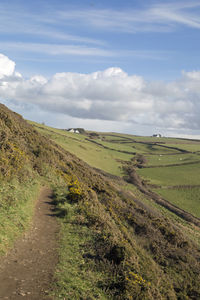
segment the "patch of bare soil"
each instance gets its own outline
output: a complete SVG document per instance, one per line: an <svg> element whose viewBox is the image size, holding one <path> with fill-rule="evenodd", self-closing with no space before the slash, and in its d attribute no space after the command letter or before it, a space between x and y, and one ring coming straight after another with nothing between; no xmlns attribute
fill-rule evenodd
<svg viewBox="0 0 200 300"><path fill-rule="evenodd" d="M21 299L34 300L53 299L48 296L48 291L51 290L53 279L54 270L58 260L57 247L58 249L58 237L57 237L59 228L56 219L52 214L51 191L47 188L43 188L38 200L35 211L32 228L21 238L16 242L14 248L8 253L6 257L3 257L0 262L0 300L6 299L21 300Z"/></svg>

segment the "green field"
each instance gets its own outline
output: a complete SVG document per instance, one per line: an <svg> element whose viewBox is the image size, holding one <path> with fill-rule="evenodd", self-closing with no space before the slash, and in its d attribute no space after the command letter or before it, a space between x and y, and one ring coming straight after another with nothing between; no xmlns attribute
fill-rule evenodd
<svg viewBox="0 0 200 300"><path fill-rule="evenodd" d="M200 185L200 163L196 163L198 164L185 165L165 167L151 168L142 169L138 170L138 174L144 178L144 179L149 181L149 183L164 186L188 185Z"/></svg>
<svg viewBox="0 0 200 300"><path fill-rule="evenodd" d="M179 152L180 151L175 151L177 150L162 147L162 146L145 143L145 144L138 143L134 143L135 148L140 150L142 152L147 155L148 154L171 154L173 153L178 154Z"/></svg>
<svg viewBox="0 0 200 300"><path fill-rule="evenodd" d="M133 152L131 153L136 152L133 146L134 146L133 143L124 143L119 141L115 142L111 141L105 141L101 139L97 139L96 141L102 145L111 149L113 149L122 151Z"/></svg>
<svg viewBox="0 0 200 300"><path fill-rule="evenodd" d="M177 164L191 163L195 162L200 161L200 156L196 154L179 154L175 155L146 155L147 163L147 165L152 166L166 165Z"/></svg>
<svg viewBox="0 0 200 300"><path fill-rule="evenodd" d="M139 142L135 142L134 140L128 139L121 139L114 137L117 139L112 139L112 136L109 136L109 139L107 139L107 136L102 135L102 138L97 140L97 142L107 147L118 150L123 151L136 152L134 153L146 154L146 155L150 153L155 154L172 154L177 153L178 155L179 151L177 149L177 151L173 149L165 148L156 144L156 145L149 143L151 144L144 142L145 143ZM105 136L105 141L104 139Z"/></svg>
<svg viewBox="0 0 200 300"><path fill-rule="evenodd" d="M74 154L86 162L91 166L121 177L124 176L123 163L128 161L130 165L134 154L128 154L123 152L129 152L143 155L146 159L146 166L156 166L154 167L138 169L137 172L143 179L149 183L163 187L163 189L154 190L167 200L179 207L191 213L196 216L200 216L197 207L199 207L199 188L183 189L168 189L167 186L189 186L200 185L200 155L192 153L181 153L178 149L187 150L193 152L200 150L200 142L181 139L169 138L164 138L142 137L124 134L108 133L97 133L96 138L91 138L89 134L84 135L71 133L63 130L51 128L47 126L32 123L43 135L47 136L62 147ZM167 146L166 148L162 146Z"/></svg>
<svg viewBox="0 0 200 300"><path fill-rule="evenodd" d="M158 193L166 199L175 205L189 212L195 216L200 218L200 188L191 188L187 189L182 188L178 189L156 189L155 192Z"/></svg>
<svg viewBox="0 0 200 300"><path fill-rule="evenodd" d="M172 144L166 144L167 146L172 147L177 147L177 148L192 152L200 152L200 142L190 142L186 143Z"/></svg>
<svg viewBox="0 0 200 300"><path fill-rule="evenodd" d="M133 154L128 154L119 152L104 148L92 142L94 140L88 141L87 138L89 137L79 134L69 133L69 132L57 129L53 129L43 125L39 125L41 126L36 128L44 135L48 136L52 140L61 146L66 150L74 154L87 163L91 166L102 170L114 175L121 176L123 175L122 165L122 161L129 161L133 156ZM111 149L116 144L109 144ZM100 142L99 139L95 141Z"/></svg>
<svg viewBox="0 0 200 300"><path fill-rule="evenodd" d="M106 141L111 141L112 143L112 141L116 142L117 141L122 142L127 141L127 137L125 136L120 135L116 134L117 135L110 133L102 133L99 135L104 137L102 138Z"/></svg>
<svg viewBox="0 0 200 300"><path fill-rule="evenodd" d="M142 142L164 144L173 143L173 144L177 142L177 140L179 144L179 140L175 138L163 137L160 138L148 136L137 136L125 135L128 137L136 141Z"/></svg>

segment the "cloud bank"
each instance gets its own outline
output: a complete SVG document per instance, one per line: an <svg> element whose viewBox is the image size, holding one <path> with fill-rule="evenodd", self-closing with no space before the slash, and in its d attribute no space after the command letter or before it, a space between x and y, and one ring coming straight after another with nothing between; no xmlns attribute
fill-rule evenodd
<svg viewBox="0 0 200 300"><path fill-rule="evenodd" d="M148 82L140 76L134 75L129 75L121 69L115 67L100 71L88 74L70 73L71 72L58 73L48 79L40 75L37 75L27 79L15 71L15 63L7 57L0 53L0 98L17 103L20 105L33 105L44 111L58 113L79 119L113 121L135 124L138 124L170 129L189 129L196 130L200 129L200 120L199 116L200 108L200 71L183 72L180 78L171 82L164 82L156 81Z"/></svg>

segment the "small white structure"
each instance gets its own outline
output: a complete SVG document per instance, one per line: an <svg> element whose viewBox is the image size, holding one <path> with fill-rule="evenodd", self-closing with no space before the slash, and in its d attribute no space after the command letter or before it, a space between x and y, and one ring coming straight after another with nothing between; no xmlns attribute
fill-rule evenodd
<svg viewBox="0 0 200 300"><path fill-rule="evenodd" d="M75 133L79 134L80 133L77 129L71 128L67 130L68 132Z"/></svg>
<svg viewBox="0 0 200 300"><path fill-rule="evenodd" d="M153 138L154 137L160 138L161 136L161 134L153 134Z"/></svg>
<svg viewBox="0 0 200 300"><path fill-rule="evenodd" d="M72 133L74 133L74 129L69 129L68 131Z"/></svg>

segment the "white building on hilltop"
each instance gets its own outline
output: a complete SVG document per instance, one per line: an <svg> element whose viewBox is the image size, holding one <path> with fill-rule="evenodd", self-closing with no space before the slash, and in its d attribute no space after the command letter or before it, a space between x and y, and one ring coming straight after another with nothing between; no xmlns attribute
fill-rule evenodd
<svg viewBox="0 0 200 300"><path fill-rule="evenodd" d="M161 136L161 134L153 134L153 138L154 137L160 138Z"/></svg>
<svg viewBox="0 0 200 300"><path fill-rule="evenodd" d="M66 131L73 133L78 133L79 134L80 133L79 130L71 128Z"/></svg>

